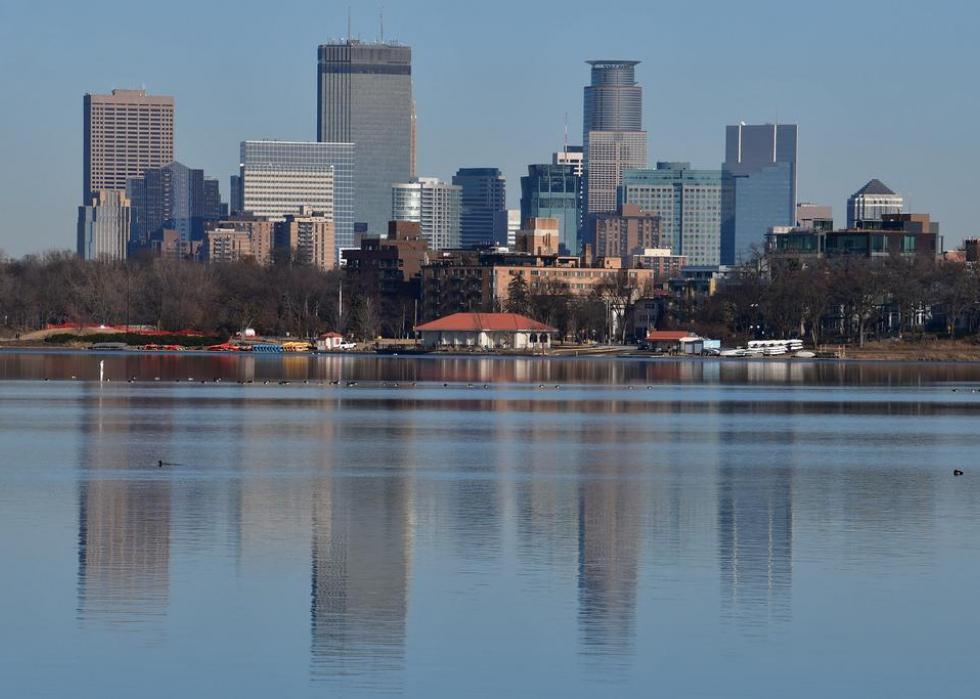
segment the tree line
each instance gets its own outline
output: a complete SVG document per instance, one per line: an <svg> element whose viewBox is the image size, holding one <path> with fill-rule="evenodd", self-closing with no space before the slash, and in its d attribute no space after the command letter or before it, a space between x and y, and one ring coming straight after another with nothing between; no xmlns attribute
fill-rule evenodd
<svg viewBox="0 0 980 699"><path fill-rule="evenodd" d="M980 327L980 268L974 265L920 256L908 257L896 255L877 258L847 257L801 261L793 259L760 257L736 269L713 296L676 299L671 309L669 322L679 325L686 323L728 333L732 337L751 339L780 338L801 338L814 345L837 342L862 345L870 339L923 337L927 335L953 337L975 335Z"/></svg>
<svg viewBox="0 0 980 699"><path fill-rule="evenodd" d="M509 283L506 301L480 310L517 312L556 327L559 337L572 341L628 342L635 339L631 316L638 298L655 298L657 328L687 330L732 342L748 339L800 337L813 344L836 342L862 344L869 339L931 335L957 336L974 335L980 331L980 267L920 257L814 259L806 262L761 256L729 273L712 295L634 287L627 273L615 275L584 294L574 294L561 279L528 284L519 274ZM43 329L50 324L107 325L149 325L165 331L192 329L228 337L248 327L266 335L312 337L331 329L360 340L410 336L419 310L414 298L381 296L368 280L344 278L342 271L327 271L286 261L263 266L247 261L206 265L179 260L85 261L69 253L54 252L15 260L0 258L0 325L7 334Z"/></svg>

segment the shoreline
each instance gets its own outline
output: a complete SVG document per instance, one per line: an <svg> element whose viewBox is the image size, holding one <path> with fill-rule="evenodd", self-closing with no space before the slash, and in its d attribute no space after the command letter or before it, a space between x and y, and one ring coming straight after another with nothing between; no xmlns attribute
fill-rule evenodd
<svg viewBox="0 0 980 699"><path fill-rule="evenodd" d="M148 350L133 348L107 350L78 346L53 346L42 342L24 343L0 341L0 354L28 354L117 356L180 356L197 357L260 356L264 358L304 357L387 357L397 359L415 358L420 359L459 358L486 359L606 360L681 361L735 363L879 363L934 364L942 363L971 364L980 363L980 346L962 344L930 348L883 348L879 346L821 348L821 357L801 358L790 355L751 357L727 357L641 352L631 349L603 348L595 352L593 348L574 349L570 348L544 354L490 351L379 352L372 349L330 352L285 352L254 355L250 352L215 351L193 348L182 350Z"/></svg>

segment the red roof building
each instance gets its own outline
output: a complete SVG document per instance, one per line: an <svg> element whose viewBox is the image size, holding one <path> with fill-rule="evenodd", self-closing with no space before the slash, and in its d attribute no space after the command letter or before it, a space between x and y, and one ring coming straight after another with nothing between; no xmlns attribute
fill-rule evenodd
<svg viewBox="0 0 980 699"><path fill-rule="evenodd" d="M477 349L547 349L557 329L520 314L510 313L455 313L415 327L424 347L432 349L442 347L467 347Z"/></svg>

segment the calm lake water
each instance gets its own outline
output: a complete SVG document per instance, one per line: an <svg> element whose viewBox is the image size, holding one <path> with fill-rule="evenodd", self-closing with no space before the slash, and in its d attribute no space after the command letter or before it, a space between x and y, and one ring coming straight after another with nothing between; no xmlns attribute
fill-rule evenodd
<svg viewBox="0 0 980 699"><path fill-rule="evenodd" d="M172 697L177 696L664 697L976 697L980 609L980 366L961 364L870 364L791 361L684 361L14 353L0 353L0 696ZM98 383L100 359L109 382Z"/></svg>

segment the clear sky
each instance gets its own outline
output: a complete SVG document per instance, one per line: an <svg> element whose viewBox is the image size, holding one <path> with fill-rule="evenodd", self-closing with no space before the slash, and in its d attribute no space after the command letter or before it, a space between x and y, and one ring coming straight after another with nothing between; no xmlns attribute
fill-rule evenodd
<svg viewBox="0 0 980 699"><path fill-rule="evenodd" d="M419 174L449 177L460 166L497 166L507 175L509 205L519 204L519 178L529 162L545 162L560 145L566 112L571 144L581 142L582 87L588 82L588 58L640 59L637 76L644 89L644 124L649 133L650 160L690 160L695 167L718 168L723 156L726 123L779 121L800 124L799 199L833 204L837 224L843 224L845 197L875 176L905 196L912 210L928 212L942 222L947 248L980 231L976 223L980 128L980 57L975 40L980 8L968 0L864 0L814 2L747 0L567 2L432 0L384 2L385 36L412 45L418 118ZM4 0L0 10L0 248L13 256L54 248L73 248L82 176L82 95L135 86L176 97L176 158L221 179L222 196L227 200L229 175L237 170L239 141L248 138L315 140L317 43L346 35L347 6L351 5L355 37L377 39L380 2L169 0L165 2Z"/></svg>

